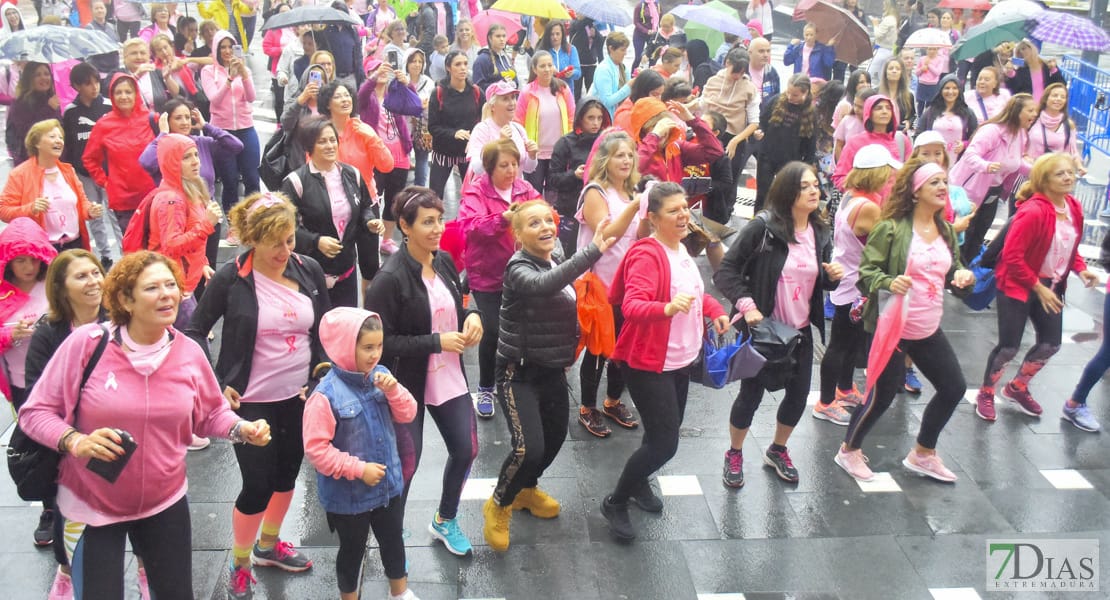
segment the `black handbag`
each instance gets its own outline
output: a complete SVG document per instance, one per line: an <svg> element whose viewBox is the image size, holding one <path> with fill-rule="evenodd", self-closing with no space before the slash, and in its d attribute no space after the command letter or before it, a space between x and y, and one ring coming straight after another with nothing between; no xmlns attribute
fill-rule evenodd
<svg viewBox="0 0 1110 600"><path fill-rule="evenodd" d="M751 347L766 360L755 379L768 391L776 391L784 388L789 379L794 375L796 363L796 352L802 339L802 333L793 327L769 317L765 317L761 322L750 327Z"/></svg>
<svg viewBox="0 0 1110 600"><path fill-rule="evenodd" d="M61 456L56 448L44 446L34 441L23 432L17 422L12 434L7 451L8 470L15 484L19 497L26 501L39 501L56 496L57 490L58 469ZM80 390L86 384L109 341L109 331L102 325L102 335L94 351L84 369L78 394L78 405L80 400Z"/></svg>
<svg viewBox="0 0 1110 600"><path fill-rule="evenodd" d="M288 133L284 129L275 132L263 148L262 156L259 168L259 177L270 191L279 191L284 179L294 168L289 158L289 146L286 142Z"/></svg>

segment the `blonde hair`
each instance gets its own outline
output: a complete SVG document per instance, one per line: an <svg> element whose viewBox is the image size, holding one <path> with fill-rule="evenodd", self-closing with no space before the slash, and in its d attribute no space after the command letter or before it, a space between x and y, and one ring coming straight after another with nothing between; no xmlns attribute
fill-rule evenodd
<svg viewBox="0 0 1110 600"><path fill-rule="evenodd" d="M57 129L64 132L62 125L58 119L46 119L38 122L32 125L24 139L25 147L29 156L37 156L38 152L38 146L42 138L53 129Z"/></svg>
<svg viewBox="0 0 1110 600"><path fill-rule="evenodd" d="M133 37L122 43L121 48L122 52L125 54L131 49L135 47L142 47L149 52L150 50L146 41L141 38Z"/></svg>
<svg viewBox="0 0 1110 600"><path fill-rule="evenodd" d="M554 214L553 208L545 200L539 199L535 199L511 205L508 210L511 211L510 224L514 237L519 239L519 234L523 229L525 225L524 220L524 214L530 209L536 207L541 207L549 211Z"/></svg>
<svg viewBox="0 0 1110 600"><path fill-rule="evenodd" d="M881 166L872 168L853 168L848 174L844 183L845 189L869 193L874 193L879 191L885 187L889 181L894 171L889 165L882 165Z"/></svg>
<svg viewBox="0 0 1110 600"><path fill-rule="evenodd" d="M284 194L277 192L267 192L271 196L281 202L267 206L261 206L252 210L252 206L265 194L257 192L248 196L232 207L228 215L229 222L241 241L246 245L254 247L266 242L273 242L283 238L289 230L295 230L297 222L297 209Z"/></svg>
<svg viewBox="0 0 1110 600"><path fill-rule="evenodd" d="M1074 169L1076 165L1075 158L1069 154L1061 152L1055 152L1042 155L1034 163L1027 180L1017 192L1016 197L1018 201L1024 201L1038 193L1044 193L1049 179L1052 175L1058 163L1067 161Z"/></svg>
<svg viewBox="0 0 1110 600"><path fill-rule="evenodd" d="M598 147L590 165L590 170L588 174L588 181L599 183L604 188L612 184L608 180L608 164L611 158L619 151L620 145L625 145L632 150L633 164L631 173L624 183L621 191L631 198L635 192L635 189L640 179L640 174L638 170L638 158L636 150L636 144L628 134L621 130L605 135Z"/></svg>
<svg viewBox="0 0 1110 600"><path fill-rule="evenodd" d="M670 13L667 13L661 16L659 23L660 27L667 25L674 26L676 23L674 15Z"/></svg>

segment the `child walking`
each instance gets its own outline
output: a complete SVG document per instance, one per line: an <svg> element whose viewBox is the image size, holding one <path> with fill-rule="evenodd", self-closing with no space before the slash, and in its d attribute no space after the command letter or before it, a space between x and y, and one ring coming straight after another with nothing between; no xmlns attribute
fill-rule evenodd
<svg viewBox="0 0 1110 600"><path fill-rule="evenodd" d="M325 313L319 327L321 343L334 365L306 402L304 417L304 435L305 455L317 471L318 496L326 512L329 528L339 534L340 543L335 564L341 600L358 599L361 567L370 528L378 541L384 572L389 581L391 600L419 600L407 586L405 550L402 536L404 503L402 499L403 481L393 422L412 422L416 412L416 400L379 361L383 345L382 321L375 312L342 306Z"/></svg>

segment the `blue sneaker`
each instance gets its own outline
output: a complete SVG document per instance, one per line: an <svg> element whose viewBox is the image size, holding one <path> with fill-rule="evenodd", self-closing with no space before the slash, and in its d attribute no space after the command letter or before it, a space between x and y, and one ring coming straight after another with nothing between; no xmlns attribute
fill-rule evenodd
<svg viewBox="0 0 1110 600"><path fill-rule="evenodd" d="M459 526L457 518L446 520L440 523L438 511L428 527L430 533L437 539L443 542L448 551L458 556L467 556L473 553L471 544Z"/></svg>
<svg viewBox="0 0 1110 600"><path fill-rule="evenodd" d="M478 416L487 419L494 417L494 411L495 393L493 387L487 388L479 386L476 396L476 411Z"/></svg>
<svg viewBox="0 0 1110 600"><path fill-rule="evenodd" d="M1068 421L1081 430L1089 432L1099 432L1101 428L1100 424L1096 418L1091 414L1089 409L1086 404L1080 404L1073 408L1069 408L1065 402L1063 409L1063 418Z"/></svg>
<svg viewBox="0 0 1110 600"><path fill-rule="evenodd" d="M920 394L922 391L922 385L916 374L915 370L912 367L906 368L904 386L905 391L914 394Z"/></svg>

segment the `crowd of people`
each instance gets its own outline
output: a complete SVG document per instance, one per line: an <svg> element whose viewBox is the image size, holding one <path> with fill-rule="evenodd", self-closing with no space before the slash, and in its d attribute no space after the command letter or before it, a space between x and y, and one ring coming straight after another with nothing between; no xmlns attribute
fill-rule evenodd
<svg viewBox="0 0 1110 600"><path fill-rule="evenodd" d="M943 332L944 297L970 291L1000 204L1010 217L994 270L998 332L976 400L976 415L994 422L996 392L1030 417L1043 414L1028 385L1061 345L1063 298L1071 273L1089 287L1099 281L1078 254L1085 214L1071 193L1082 171L1063 78L1032 40L1004 44L967 62L934 47L918 55L901 45L916 28L939 27L955 40L983 15L886 0L882 16L868 17L853 0L843 6L874 28L875 57L865 66L841 62L812 22L787 47L781 75L771 63L772 3L752 0L745 13L750 36L727 35L718 49L687 36L654 0L637 3L631 36L581 15L568 22L525 17L516 31L496 23L477 39L478 1L419 3L410 15L360 0L331 4L364 24L297 25L261 35L278 132L265 142L255 128L258 21L295 8L284 0L199 3L199 22L175 5L77 0L70 15L42 2L38 20L105 32L120 50L62 64L15 61L0 71L0 99L8 104L6 142L14 166L0 193L1 386L27 436L62 455L56 489L45 495L34 544L53 547L58 567L50 599L123 598L125 538L138 558L140 593L161 599L191 597L190 528L184 456L216 437L231 439L243 482L232 513L227 598L252 598L253 566L307 572L314 561L279 536L305 458L317 472L316 496L340 542L335 566L340 598L357 598L368 535L376 537L391 598L412 600L402 528L408 494L421 461L426 414L434 421L447 449L440 500L427 529L454 556L474 553L459 521L460 497L479 449L478 420L503 415L512 442L484 511L483 539L494 551L508 551L513 513L554 519L562 505L539 485L567 436L573 404L579 425L598 438L612 436L611 425L644 432L599 508L616 540L630 542L638 532L629 508L665 510L650 478L676 454L692 376L697 378L706 335L770 328L783 340L786 357L742 380L729 417L721 480L731 489L744 486L743 446L766 390L783 390L772 442L760 459L788 484L800 481L787 446L803 418L815 368L821 393L811 416L847 429L834 462L859 481L872 480L863 440L900 392L922 393L917 369L934 387L904 467L941 483L957 481L935 449L967 386L957 353ZM1080 430L1099 431L1086 396L1110 364L1110 330L1061 413ZM902 311L885 365L863 392L855 381L884 315ZM755 179L755 215L738 231L729 224L746 171ZM1012 380L997 388L1020 346L1026 320L1037 335ZM0 4L4 39L30 27L11 2ZM596 298L589 344L579 326L590 293ZM478 356L476 382L461 360L469 348ZM705 281L693 260L704 252L714 275ZM239 247L234 259L218 264L220 244ZM220 347L212 356L213 327L223 321ZM815 365L815 332L827 349Z"/></svg>

